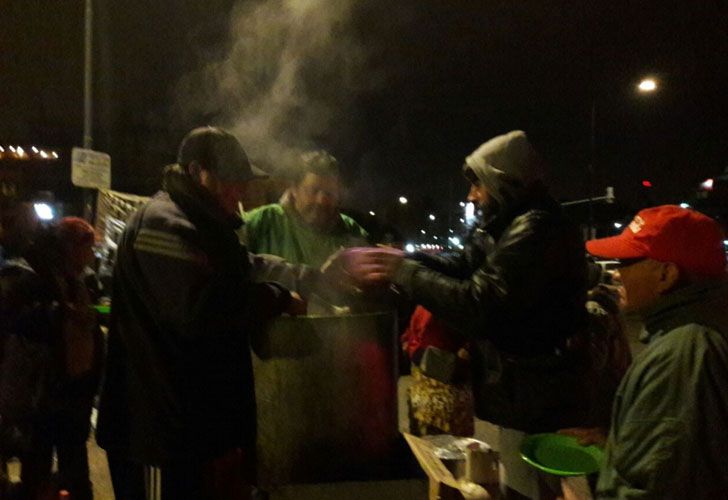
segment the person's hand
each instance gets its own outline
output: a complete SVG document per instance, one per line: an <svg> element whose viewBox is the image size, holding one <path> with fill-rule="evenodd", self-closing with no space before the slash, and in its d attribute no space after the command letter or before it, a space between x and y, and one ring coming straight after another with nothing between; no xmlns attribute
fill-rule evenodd
<svg viewBox="0 0 728 500"><path fill-rule="evenodd" d="M97 312L86 304L81 303L65 302L64 315L66 321L74 325L74 330L81 331L88 331L96 325L97 321Z"/></svg>
<svg viewBox="0 0 728 500"><path fill-rule="evenodd" d="M585 446L591 445L593 444L603 448L606 443L607 437L605 429L600 427L595 427L593 428L570 428L559 430L558 433L561 434L575 437L580 445Z"/></svg>
<svg viewBox="0 0 728 500"><path fill-rule="evenodd" d="M389 247L379 247L375 248L354 248L346 250L342 254L344 269L347 274L357 283L362 286L375 286L385 284L391 280L402 263L404 256L404 252L400 250Z"/></svg>
<svg viewBox="0 0 728 500"><path fill-rule="evenodd" d="M360 291L356 284L345 268L346 250L340 249L330 256L319 269L321 276L321 282L326 286L339 291L352 294L356 294Z"/></svg>
<svg viewBox="0 0 728 500"><path fill-rule="evenodd" d="M292 316L305 315L307 311L307 303L297 292L291 291L290 293L291 299L287 307L284 312Z"/></svg>
<svg viewBox="0 0 728 500"><path fill-rule="evenodd" d="M574 476L570 477L561 477L561 488L562 496L557 497L557 500L592 500L593 496L587 479L585 476Z"/></svg>

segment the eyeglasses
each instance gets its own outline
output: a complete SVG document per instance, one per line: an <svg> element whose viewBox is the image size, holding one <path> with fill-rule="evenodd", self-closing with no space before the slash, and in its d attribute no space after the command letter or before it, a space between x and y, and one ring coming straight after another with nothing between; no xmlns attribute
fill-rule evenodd
<svg viewBox="0 0 728 500"><path fill-rule="evenodd" d="M619 269L631 266L647 259L644 257L637 257L639 258L621 259L617 259L619 263L615 266L618 270Z"/></svg>

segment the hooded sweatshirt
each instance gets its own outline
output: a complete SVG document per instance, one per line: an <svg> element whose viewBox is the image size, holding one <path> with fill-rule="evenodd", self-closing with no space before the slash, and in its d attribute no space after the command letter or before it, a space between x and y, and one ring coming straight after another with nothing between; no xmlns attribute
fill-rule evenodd
<svg viewBox="0 0 728 500"><path fill-rule="evenodd" d="M469 169L486 188L494 203L485 208L486 220L477 230L483 235L480 261L455 256L450 267L444 258L435 259L419 254L415 260L406 259L397 272L394 281L404 293L474 341L474 389L476 397L476 414L495 423L526 431L555 430L558 425L575 422L566 416L576 412L575 402L565 402L559 393L575 379L562 352L567 338L579 332L585 325L586 266L582 242L576 230L563 218L558 205L547 193L541 180L541 171L537 156L523 132L517 131L489 140L466 159L466 176ZM514 370L505 365L514 362Z"/></svg>
<svg viewBox="0 0 728 500"><path fill-rule="evenodd" d="M278 256L293 264L303 264L318 268L334 253L342 248L365 245L369 235L356 221L341 212L330 231L319 230L307 224L296 211L288 191L282 198L280 203L261 206L245 214L245 240L250 251L257 254L268 254Z"/></svg>
<svg viewBox="0 0 728 500"><path fill-rule="evenodd" d="M543 174L538 156L523 131L513 131L504 135L498 136L484 143L465 159L464 169L470 169L484 185L499 207L507 208L527 196L528 190L541 182Z"/></svg>

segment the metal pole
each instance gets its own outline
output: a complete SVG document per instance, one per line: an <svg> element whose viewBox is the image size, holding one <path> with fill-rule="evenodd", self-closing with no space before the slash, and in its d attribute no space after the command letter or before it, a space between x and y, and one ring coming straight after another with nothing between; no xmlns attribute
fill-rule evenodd
<svg viewBox="0 0 728 500"><path fill-rule="evenodd" d="M93 86L93 0L85 0L84 33L84 112L83 135L83 148L92 149L93 145L92 124L93 110L93 98L92 94ZM94 207L94 190L88 189L83 189L84 218L92 222Z"/></svg>
<svg viewBox="0 0 728 500"><path fill-rule="evenodd" d="M93 76L92 72L93 56L92 44L93 42L93 0L85 0L85 21L84 54L84 113L83 136L83 147L89 149L93 147L92 126L92 114L93 110L92 91Z"/></svg>
<svg viewBox="0 0 728 500"><path fill-rule="evenodd" d="M615 202L614 188L611 186L607 186L605 191L605 195L597 197L590 196L589 198L564 202L559 205L564 206L568 206L587 203L591 203L597 201L604 201L609 204L611 204Z"/></svg>
<svg viewBox="0 0 728 500"><path fill-rule="evenodd" d="M593 240L596 236L596 230L594 220L594 210L592 200L594 195L595 173L595 163L596 123L596 99L592 97L590 120L590 146L589 155L590 153L588 172L588 197L589 195L588 214L589 238Z"/></svg>

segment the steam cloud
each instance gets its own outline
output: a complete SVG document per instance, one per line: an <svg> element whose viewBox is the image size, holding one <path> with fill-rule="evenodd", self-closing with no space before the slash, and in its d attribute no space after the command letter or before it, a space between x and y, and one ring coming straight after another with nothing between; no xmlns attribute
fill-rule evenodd
<svg viewBox="0 0 728 500"><path fill-rule="evenodd" d="M230 32L231 40L224 58L205 63L201 69L183 77L176 87L177 112L182 120L189 122L195 117L205 116L210 122L230 128L239 137L252 158L277 169L292 168L300 151L316 146L317 141L347 118L347 112L357 94L381 83L381 79L367 70L368 51L358 38L355 23L355 0L262 0L256 1L239 1L232 11Z"/></svg>

